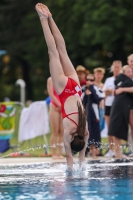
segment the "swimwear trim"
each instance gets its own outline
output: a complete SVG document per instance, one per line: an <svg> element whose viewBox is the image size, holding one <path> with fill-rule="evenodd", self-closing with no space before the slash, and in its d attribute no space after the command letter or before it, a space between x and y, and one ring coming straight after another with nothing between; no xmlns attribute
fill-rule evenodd
<svg viewBox="0 0 133 200"><path fill-rule="evenodd" d="M78 124L72 119L67 116L69 116L73 114L78 114L78 112L74 112L70 113L63 117L66 118L67 118L71 121L78 127Z"/></svg>

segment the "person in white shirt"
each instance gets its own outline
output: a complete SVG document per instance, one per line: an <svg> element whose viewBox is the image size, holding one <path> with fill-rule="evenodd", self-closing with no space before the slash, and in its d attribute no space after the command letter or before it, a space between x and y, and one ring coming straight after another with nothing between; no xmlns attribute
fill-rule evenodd
<svg viewBox="0 0 133 200"><path fill-rule="evenodd" d="M110 114L112 105L115 97L114 98L114 94L115 84L114 86L115 77L119 75L121 71L122 67L122 62L119 60L115 60L117 61L113 61L111 68L111 72L113 73L113 76L106 79L105 83L103 87L103 91L104 91L106 96L105 99L105 118L107 126L108 127L109 127L110 119ZM108 136L109 147L109 151L104 155L107 157L113 157L115 153L114 154L113 147L113 136Z"/></svg>

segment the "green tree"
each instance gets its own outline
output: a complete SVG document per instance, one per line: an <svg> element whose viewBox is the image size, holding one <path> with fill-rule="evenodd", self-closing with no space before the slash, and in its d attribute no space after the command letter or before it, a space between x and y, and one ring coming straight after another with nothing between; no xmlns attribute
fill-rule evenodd
<svg viewBox="0 0 133 200"><path fill-rule="evenodd" d="M122 60L123 64L126 64L127 55L131 54L133 51L133 22L132 24L133 14L132 10L133 6L133 1L129 0L126 1L122 0L101 0L97 1L91 0L90 1L84 0L55 0L57 1L50 0L46 0L41 3L45 3L50 9L56 22L64 37L70 58L75 67L80 64L91 70L96 67L101 66L109 68L113 60L119 59ZM35 100L44 98L43 90L46 89L46 80L49 75L47 49L39 19L35 10L35 5L38 1L32 0L23 1L17 0L10 1L8 0L3 0L0 9L1 14L0 17L0 47L7 50L11 58L9 74L9 83L13 85L16 78L22 77L26 81L27 87L27 99L31 99ZM2 74L2 70L0 70L0 77L2 81L3 86L7 81L4 74ZM5 67L1 60L1 68ZM10 78L10 73L13 78ZM108 76L108 69L106 74Z"/></svg>

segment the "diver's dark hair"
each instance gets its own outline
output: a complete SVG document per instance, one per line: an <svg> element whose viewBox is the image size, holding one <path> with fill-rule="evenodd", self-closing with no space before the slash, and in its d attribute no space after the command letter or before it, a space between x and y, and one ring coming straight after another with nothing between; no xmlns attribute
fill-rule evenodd
<svg viewBox="0 0 133 200"><path fill-rule="evenodd" d="M80 102L78 101L77 100L78 112L78 122L77 133L78 135L74 137L74 139L71 143L71 147L72 151L77 152L81 151L84 148L85 144L84 138L85 136L86 120L86 117L85 112L82 107Z"/></svg>

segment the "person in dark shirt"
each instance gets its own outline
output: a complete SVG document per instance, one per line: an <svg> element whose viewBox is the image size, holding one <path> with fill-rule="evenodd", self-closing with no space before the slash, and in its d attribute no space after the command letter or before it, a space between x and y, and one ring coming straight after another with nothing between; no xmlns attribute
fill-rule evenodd
<svg viewBox="0 0 133 200"><path fill-rule="evenodd" d="M133 142L133 100L132 103L130 113L130 124L131 130L132 140ZM128 56L128 61L127 59L128 64L132 69L133 71L133 54L132 54ZM133 80L133 74L132 76L132 82Z"/></svg>
<svg viewBox="0 0 133 200"><path fill-rule="evenodd" d="M100 133L99 113L99 105L100 101L104 98L104 93L95 85L94 84L94 76L93 74L89 74L86 79L86 85L85 94L82 101L86 111L86 113L88 125L89 134L90 134L88 141L88 148L93 157L97 156L97 154L99 154L98 148L100 147L101 138ZM87 154L87 151L86 152Z"/></svg>
<svg viewBox="0 0 133 200"><path fill-rule="evenodd" d="M128 129L130 112L133 99L133 88L132 73L133 73L131 68L129 68L131 67L127 65L123 67L123 74L118 75L115 80L115 89L116 87L115 94L115 98L111 109L110 122L109 126L109 130L108 134L111 136L114 136L115 152L115 158L125 158L126 156L122 154L121 149L121 140L123 140L127 141L128 137Z"/></svg>

